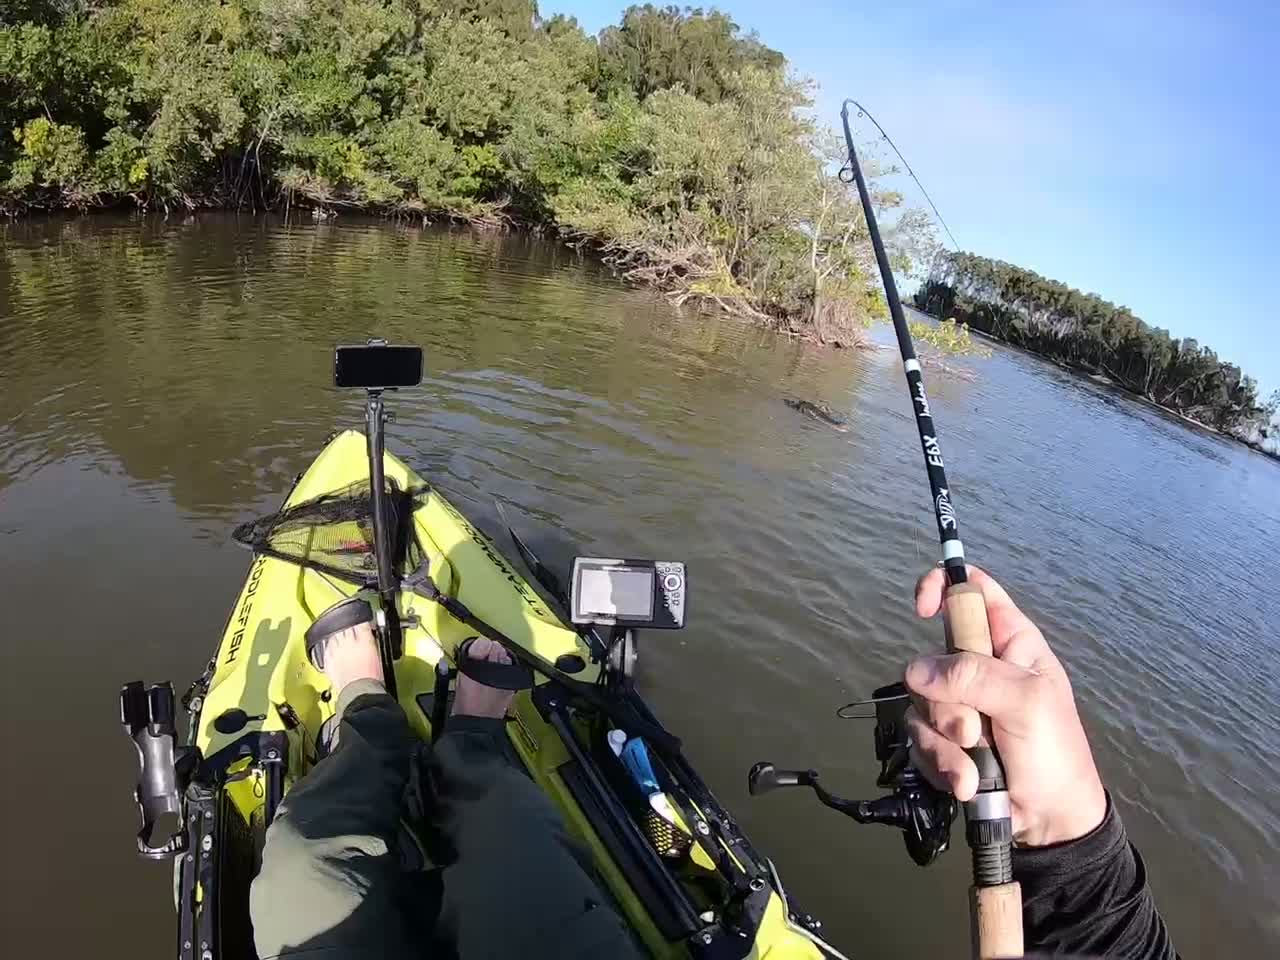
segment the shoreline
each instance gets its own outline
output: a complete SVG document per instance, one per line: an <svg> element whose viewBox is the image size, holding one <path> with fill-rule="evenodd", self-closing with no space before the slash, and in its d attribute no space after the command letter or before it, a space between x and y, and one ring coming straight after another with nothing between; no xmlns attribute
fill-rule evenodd
<svg viewBox="0 0 1280 960"><path fill-rule="evenodd" d="M862 331L840 331L845 335L825 339L812 323L765 313L745 298L703 294L668 279L661 279L634 267L645 260L644 251L621 251L614 245L593 237L576 237L554 223L526 221L510 215L474 218L438 211L433 214L420 209L390 208L354 203L334 207L313 202L286 204L284 210L268 208L247 211L250 217L274 217L286 224L300 222L303 226L334 223L343 213L393 225L457 227L480 231L522 232L552 240L559 246L589 256L624 283L655 290L679 307L694 301L698 307L706 307L742 319L787 338L836 349L868 349L870 340ZM1274 451L1242 437L1230 434L1132 391L1103 374L1042 355L969 326L970 335L1033 358L1100 386L1187 426L1240 445L1274 461L1280 463L1280 440ZM196 218L203 214L245 215L244 209L211 203L171 211L142 206L125 198L116 198L115 202L92 207L31 207L19 212L0 209L0 221L15 224L59 219L68 221L100 215L155 217L163 221ZM941 319L912 305L904 304L912 313L936 323Z"/></svg>
<svg viewBox="0 0 1280 960"><path fill-rule="evenodd" d="M1237 444L1276 462L1280 462L1280 439L1276 440L1276 450L1266 449L1261 442L1254 442L1219 429L1196 419L1174 408L1158 404L1149 398L1130 390L1111 378L1086 368L1054 359L971 327L970 331L973 336L1054 366L1078 378L1113 391L1126 399L1153 411L1176 420L1181 424L1207 433L1217 438ZM938 323L938 318L913 306L915 312Z"/></svg>
<svg viewBox="0 0 1280 960"><path fill-rule="evenodd" d="M43 220L71 220L101 216L134 216L179 222L206 214L277 218L284 224L304 225L331 224L345 216L422 229L433 227L459 227L478 231L523 232L552 241L567 249L592 258L622 282L657 291L678 308L687 305L723 312L788 338L835 349L859 350L872 348L864 327L856 323L839 325L825 331L803 313L780 314L768 304L732 291L711 289L695 274L686 275L643 248L614 239L578 233L552 221L529 220L511 213L501 204L472 216L459 211L431 210L412 204L385 206L359 201L320 201L311 197L293 198L272 207L247 208L204 199L177 206L142 204L127 194L93 206L31 205L18 209L0 206L0 224L34 223Z"/></svg>

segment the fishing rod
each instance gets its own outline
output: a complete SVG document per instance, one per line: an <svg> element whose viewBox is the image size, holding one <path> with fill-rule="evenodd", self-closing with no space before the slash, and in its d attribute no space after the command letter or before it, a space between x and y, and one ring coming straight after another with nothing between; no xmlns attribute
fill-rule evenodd
<svg viewBox="0 0 1280 960"><path fill-rule="evenodd" d="M847 168L858 192L886 296L913 405L931 491L947 585L943 602L948 650L993 655L984 597L978 587L968 581L963 546L940 447L918 360L879 229L869 190L855 150L849 119L850 103L865 113L855 100L845 100L840 111L848 156ZM979 788L974 798L965 803L966 837L974 861L970 904L973 954L980 959L1023 956L1023 940L1020 886L1012 879L1012 829L1010 800L1000 760L991 743L989 722L983 717L983 734L976 746L967 751L979 772Z"/></svg>
<svg viewBox="0 0 1280 960"><path fill-rule="evenodd" d="M868 121L873 124L901 162L907 173L915 183L932 210L937 220L947 234L956 250L960 250L960 245L926 189L917 176L909 163L885 130L868 110L855 100L846 100L844 105L851 103L858 108L860 118L865 116Z"/></svg>

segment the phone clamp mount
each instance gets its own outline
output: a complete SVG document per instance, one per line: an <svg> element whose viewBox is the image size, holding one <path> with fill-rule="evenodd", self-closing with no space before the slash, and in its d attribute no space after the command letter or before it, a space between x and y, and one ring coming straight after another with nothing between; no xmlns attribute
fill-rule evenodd
<svg viewBox="0 0 1280 960"><path fill-rule="evenodd" d="M902 829L907 852L917 865L927 866L949 847L951 825L957 814L957 802L951 794L935 789L908 761L909 742L904 725L904 715L909 703L904 685L896 683L878 688L869 702L875 705L874 715L847 714L844 706L837 714L843 719L875 719L874 752L882 767L876 785L893 792L873 800L849 800L830 793L820 784L817 770L784 770L767 761L755 764L747 775L750 795L757 796L785 787L810 787L821 803L850 817L859 823L879 823Z"/></svg>
<svg viewBox="0 0 1280 960"><path fill-rule="evenodd" d="M340 388L359 388L366 391L365 416L374 548L380 603L376 614L378 646L388 693L397 697L394 663L403 653L402 627L396 607L396 597L399 587L392 556L391 521L387 497L384 460L386 423L395 419L384 407L383 391L419 385L423 372L423 352L420 346L391 345L384 339L370 337L364 345L337 345L334 354L334 384Z"/></svg>

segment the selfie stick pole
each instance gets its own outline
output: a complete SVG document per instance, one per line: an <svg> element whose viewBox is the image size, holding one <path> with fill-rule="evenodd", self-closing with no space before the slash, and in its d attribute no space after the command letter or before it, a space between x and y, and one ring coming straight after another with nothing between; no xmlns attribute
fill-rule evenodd
<svg viewBox="0 0 1280 960"><path fill-rule="evenodd" d="M397 606L398 589L391 556L391 541L392 531L388 522L384 469L384 431L386 416L381 390L369 389L366 410L366 433L370 475L374 549L377 569L378 589L384 622L378 632L379 648L386 690L395 699L397 695L393 660L399 655L402 635Z"/></svg>
<svg viewBox="0 0 1280 960"><path fill-rule="evenodd" d="M914 409L932 495L947 584L943 605L949 650L993 655L983 594L967 577L963 548L940 449L917 358L850 129L848 109L851 103L864 113L857 101L845 100L841 112L848 157L848 169L856 185L882 280ZM971 926L973 955L981 960L1023 956L1023 940L1020 887L1012 878L1012 829L1009 797L998 755L991 746L989 725L984 717L983 737L969 752L979 771L979 790L973 799L965 803L966 838L973 854L974 885L971 890Z"/></svg>

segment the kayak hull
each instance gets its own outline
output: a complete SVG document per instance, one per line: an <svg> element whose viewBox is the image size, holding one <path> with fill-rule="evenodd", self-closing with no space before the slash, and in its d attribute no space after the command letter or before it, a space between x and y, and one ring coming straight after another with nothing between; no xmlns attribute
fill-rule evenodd
<svg viewBox="0 0 1280 960"><path fill-rule="evenodd" d="M216 793L205 809L216 813L222 840L254 847L218 862L260 857L262 838L279 798L316 763L317 742L336 705L336 693L305 656L304 632L321 612L360 589L309 568L269 556L255 555L214 657L188 697L192 723L189 739L215 773ZM630 829L607 816L610 796L566 712L548 709L548 688L517 693L507 730L514 753L564 817L572 832L590 849L600 877L640 943L654 956L690 956L689 907L665 914L650 888L646 897L637 891L637 859ZM470 520L389 452L384 460L386 476L402 490L428 488L413 515L414 530L437 590L460 601L477 617L548 662L577 668L574 679L595 683L600 670L590 641L570 628ZM649 864L650 887L685 883L697 890L696 877L741 868L754 879L742 885L743 896L753 904L755 934L742 956L816 958L824 954L787 918L788 908L774 890L762 891L757 856L738 834L695 838L686 861L666 879ZM398 698L416 735L430 742L430 703L440 658L453 662L459 645L476 633L436 603L405 591L396 599L403 630L403 655L394 663ZM348 430L333 437L297 481L284 506L293 506L369 478L365 435ZM216 896L222 927L239 912L247 922L248 889L243 871L222 870ZM695 773L685 771L703 794L685 798L679 825L693 838L688 820L727 820ZM183 875L183 860L178 861L179 911L192 910L197 929L209 873ZM249 722L226 723L241 710Z"/></svg>

